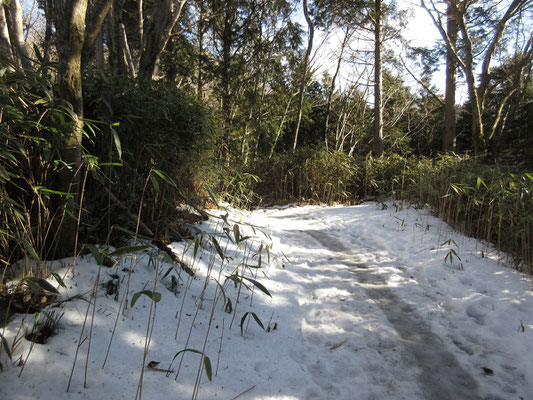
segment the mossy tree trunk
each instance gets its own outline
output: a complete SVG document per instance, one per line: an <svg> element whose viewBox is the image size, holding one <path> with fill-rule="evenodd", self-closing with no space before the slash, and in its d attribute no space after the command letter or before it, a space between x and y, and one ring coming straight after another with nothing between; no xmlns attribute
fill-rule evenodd
<svg viewBox="0 0 533 400"><path fill-rule="evenodd" d="M63 146L60 150L62 159L66 165L60 170L58 186L63 191L72 193L74 198L78 197L80 175L79 170L82 154L81 147L83 124L83 106L81 69L82 57L82 52L85 36L85 25L88 0L57 0L54 4L55 23L57 38L58 64L57 83L60 96L65 105L72 108L72 124L65 127ZM59 228L58 245L59 256L64 256L72 252L75 246L77 223L70 215L64 214L63 222ZM62 202L62 207L69 207L69 202L66 200Z"/></svg>
<svg viewBox="0 0 533 400"><path fill-rule="evenodd" d="M58 188L63 191L71 193L70 197L64 200L60 206L60 211L68 207L72 210L72 204L78 204L80 173L82 158L83 114L82 71L82 63L86 63L104 19L109 10L112 0L97 0L92 6L90 19L88 17L89 0L55 0L52 9L53 20L56 30L56 44L58 55L57 85L60 97L66 107L71 109L72 124L65 125L63 133L63 144L60 150L61 157L65 164L58 175ZM65 213L57 238L58 256L69 255L75 249L76 239L77 221Z"/></svg>

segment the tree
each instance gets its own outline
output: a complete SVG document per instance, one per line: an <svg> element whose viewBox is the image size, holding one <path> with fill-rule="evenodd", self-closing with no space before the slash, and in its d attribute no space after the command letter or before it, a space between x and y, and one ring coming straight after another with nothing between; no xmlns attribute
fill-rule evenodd
<svg viewBox="0 0 533 400"><path fill-rule="evenodd" d="M65 166L59 174L59 189L71 193L76 198L79 190L79 170L82 159L82 153L83 107L82 78L82 57L84 48L92 48L112 0L96 0L93 12L96 17L90 20L92 23L87 24L87 18L88 0L54 0L51 10L56 31L56 43L58 55L57 85L61 99L71 111L72 122L63 134L65 138L64 146L60 150ZM75 220L66 215L59 236L59 252L64 255L74 250L77 226Z"/></svg>
<svg viewBox="0 0 533 400"><path fill-rule="evenodd" d="M456 73L457 65L453 49L457 44L457 33L458 29L457 20L457 13L456 0L451 0L447 7L447 35L449 42L446 47L446 78L445 101L445 128L442 139L442 150L445 152L453 152L455 149L455 133L456 127L455 104L456 80Z"/></svg>
<svg viewBox="0 0 533 400"><path fill-rule="evenodd" d="M23 31L23 14L20 0L11 0L8 2L4 2L3 7L6 14L11 45L12 45L12 53L16 58L24 69L32 70L32 64Z"/></svg>
<svg viewBox="0 0 533 400"><path fill-rule="evenodd" d="M383 113L382 92L383 88L382 75L383 66L382 65L382 36L381 32L382 28L382 4L381 0L376 0L375 5L373 22L374 24L374 126L373 149L373 155L377 157L381 156L383 153Z"/></svg>
<svg viewBox="0 0 533 400"><path fill-rule="evenodd" d="M107 20L107 35L106 35L109 52L109 61L113 75L122 75L127 73L131 77L135 77L135 70L127 39L126 31L123 20L123 9L125 0L114 0L114 3L109 13Z"/></svg>
<svg viewBox="0 0 533 400"><path fill-rule="evenodd" d="M476 154L486 151L489 138L486 133L492 131L492 126L488 129L484 126L485 114L488 95L496 87L490 84L492 63L497 52L503 50L501 45L506 29L510 22L523 17L523 12L533 4L532 0L512 0L489 7L484 3L464 0L460 1L445 0L444 2L428 1L421 0L421 5L425 9L439 31L446 45L451 51L458 65L465 75L471 105L472 121L471 135L474 149ZM452 7L457 20L458 30L462 36L460 46L455 44L453 38L449 36L444 26L442 6ZM521 66L533 57L533 47L527 44L532 41L533 33L529 30L522 50L516 43L514 47L516 52L523 53ZM480 69L479 78L475 75L478 64Z"/></svg>
<svg viewBox="0 0 533 400"><path fill-rule="evenodd" d="M139 27L141 31L142 42L139 66L139 75L144 78L148 79L152 79L159 58L168 41L177 22L181 15L186 0L155 0L153 6L150 18L146 19Z"/></svg>
<svg viewBox="0 0 533 400"><path fill-rule="evenodd" d="M12 63L14 62L9 35L7 22L4 8L0 3L0 55L4 57L7 61ZM1 64L3 65L4 63L2 60Z"/></svg>
<svg viewBox="0 0 533 400"><path fill-rule="evenodd" d="M308 8L308 4L307 0L303 0L303 8L304 14L308 27L308 42L303 62L300 83L296 126L294 136L293 151L297 148L298 136L300 128L302 116L304 96L305 94L305 88L307 80L308 72L309 61L313 45L314 35L314 26L313 22L310 17Z"/></svg>

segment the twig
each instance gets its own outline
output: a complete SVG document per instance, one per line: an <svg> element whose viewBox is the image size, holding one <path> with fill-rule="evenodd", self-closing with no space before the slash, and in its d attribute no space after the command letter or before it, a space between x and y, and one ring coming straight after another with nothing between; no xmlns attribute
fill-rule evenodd
<svg viewBox="0 0 533 400"><path fill-rule="evenodd" d="M180 266L188 275L193 276L195 275L194 271L181 260L178 257L172 250L169 246L164 244L161 240L157 239L156 239L151 242L156 246L156 247L163 251L175 262L180 265Z"/></svg>
<svg viewBox="0 0 533 400"><path fill-rule="evenodd" d="M221 355L223 339L224 334L225 322L225 318L223 318L222 321L222 329L219 348L217 359L217 362L215 376L217 376L218 375L219 365Z"/></svg>
<svg viewBox="0 0 533 400"><path fill-rule="evenodd" d="M232 400L234 400L240 397L254 389L256 386L257 385L253 385L253 386L244 391L231 399Z"/></svg>

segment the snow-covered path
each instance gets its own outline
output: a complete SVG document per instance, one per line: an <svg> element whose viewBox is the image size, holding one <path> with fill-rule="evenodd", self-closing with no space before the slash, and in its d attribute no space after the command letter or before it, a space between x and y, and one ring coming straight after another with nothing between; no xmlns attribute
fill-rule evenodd
<svg viewBox="0 0 533 400"><path fill-rule="evenodd" d="M334 252L335 257L353 273L354 283L364 290L365 295L379 307L398 335L398 344L400 348L394 350L400 352L402 362L394 363L390 368L399 369L395 374L406 368L415 368L414 374L419 370L417 385L421 390L425 399L480 399L478 392L478 385L469 372L462 368L453 354L446 348L441 338L434 334L426 321L418 314L417 310L397 296L393 290L387 286L387 277L377 271L377 267L371 267L357 260L357 248L348 249L335 240L331 240L329 228L321 231L307 231L323 248ZM350 308L355 316L359 314L357 308Z"/></svg>
<svg viewBox="0 0 533 400"><path fill-rule="evenodd" d="M292 350L293 357L309 375L308 388L303 398L314 399L338 398L345 399L524 399L533 398L531 375L532 358L526 353L532 338L531 333L533 309L530 287L522 282L516 272L501 268L493 261L482 258L487 251L480 243L457 234L427 213L410 210L381 210L375 203L352 208L308 207L266 212L261 222L273 228L271 234L279 240L278 245L291 261L287 275L293 275L300 291L298 301L304 315L301 325L302 346ZM455 260L455 266L444 260L450 248L455 248L462 261ZM525 320L529 321L529 336L521 331ZM440 250L440 245L450 239L454 241Z"/></svg>
<svg viewBox="0 0 533 400"><path fill-rule="evenodd" d="M533 400L533 296L530 279L497 263L497 254L487 245L458 234L424 210L417 210L402 204L366 204L350 207L325 207L313 206L258 210L251 213L230 210L226 234L233 235L234 223L239 223L241 234L271 240L270 265L257 270L256 278L273 294L243 292L237 303L237 287L225 284L225 295L233 301L235 316L223 312L224 305L213 307L217 285L212 283L230 274L238 263L258 264L252 249L223 240L221 220L214 219L202 227L205 232L197 263L192 263L193 246L178 242L173 248L197 270L195 280L181 280L176 291L170 287L169 265L161 264L155 280L153 256L138 255L128 295L153 287L162 294L146 360L160 361L160 367L178 369L178 359L172 363L172 356L184 348L204 350L217 372L210 383L203 374L197 399L304 400L322 399L351 400L395 399L422 400ZM96 301L91 354L87 357L87 331L80 336L87 303L79 300L65 302L62 329L44 345L35 345L20 379L20 365L9 363L0 352L6 370L0 374L0 399L134 399L141 371L151 302L145 295L120 315L117 331L107 364L101 368L120 303L100 289ZM151 368L144 369L142 399L192 399L199 363L198 355L186 353L178 380ZM90 255L79 261L75 274L65 276L69 297L80 293L88 297L98 270ZM226 255L225 270L218 278L220 260L209 239L214 231ZM14 317L3 333L10 343L19 335L22 316ZM120 279L119 294L123 293L130 260L125 258L116 271ZM82 340L69 394L65 390L72 366L78 338ZM21 338L13 358L26 358L30 345ZM240 320L249 311L263 323L265 331L250 318L240 329ZM85 358L88 359L87 388L83 388ZM206 283L210 283L203 300L198 300ZM25 327L31 323L31 317L26 317Z"/></svg>

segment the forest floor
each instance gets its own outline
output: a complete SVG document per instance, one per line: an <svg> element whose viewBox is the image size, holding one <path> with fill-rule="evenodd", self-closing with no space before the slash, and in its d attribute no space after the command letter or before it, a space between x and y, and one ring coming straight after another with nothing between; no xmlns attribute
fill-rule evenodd
<svg viewBox="0 0 533 400"><path fill-rule="evenodd" d="M531 279L506 266L505 254L498 254L490 245L459 234L424 209L419 210L400 202L329 207L315 206L269 208L251 212L217 211L216 216L200 227L202 240L197 244L173 243L174 252L196 271L195 278L173 269L150 251L122 259L113 271L103 270L95 287L99 269L91 255L80 258L72 269L70 259L55 264L67 287L60 289L62 299L80 295L91 302L75 299L65 302L55 311L64 313L56 334L45 344L34 344L19 336L33 325L33 315L16 315L2 332L10 345L15 341L12 363L0 352L4 370L0 375L0 399L134 399L140 392L145 399L300 399L443 399L525 400L533 398L533 295ZM174 355L185 348L201 351L208 356L213 375L211 383L202 370L201 356L191 351ZM132 297L140 291L161 292L161 300L156 303L144 294L131 306ZM229 276L246 278L247 289L228 280L222 297L219 285ZM106 294L110 281L118 286L118 293ZM120 309L125 292L128 299L128 309ZM126 283L132 266L131 282Z"/></svg>

